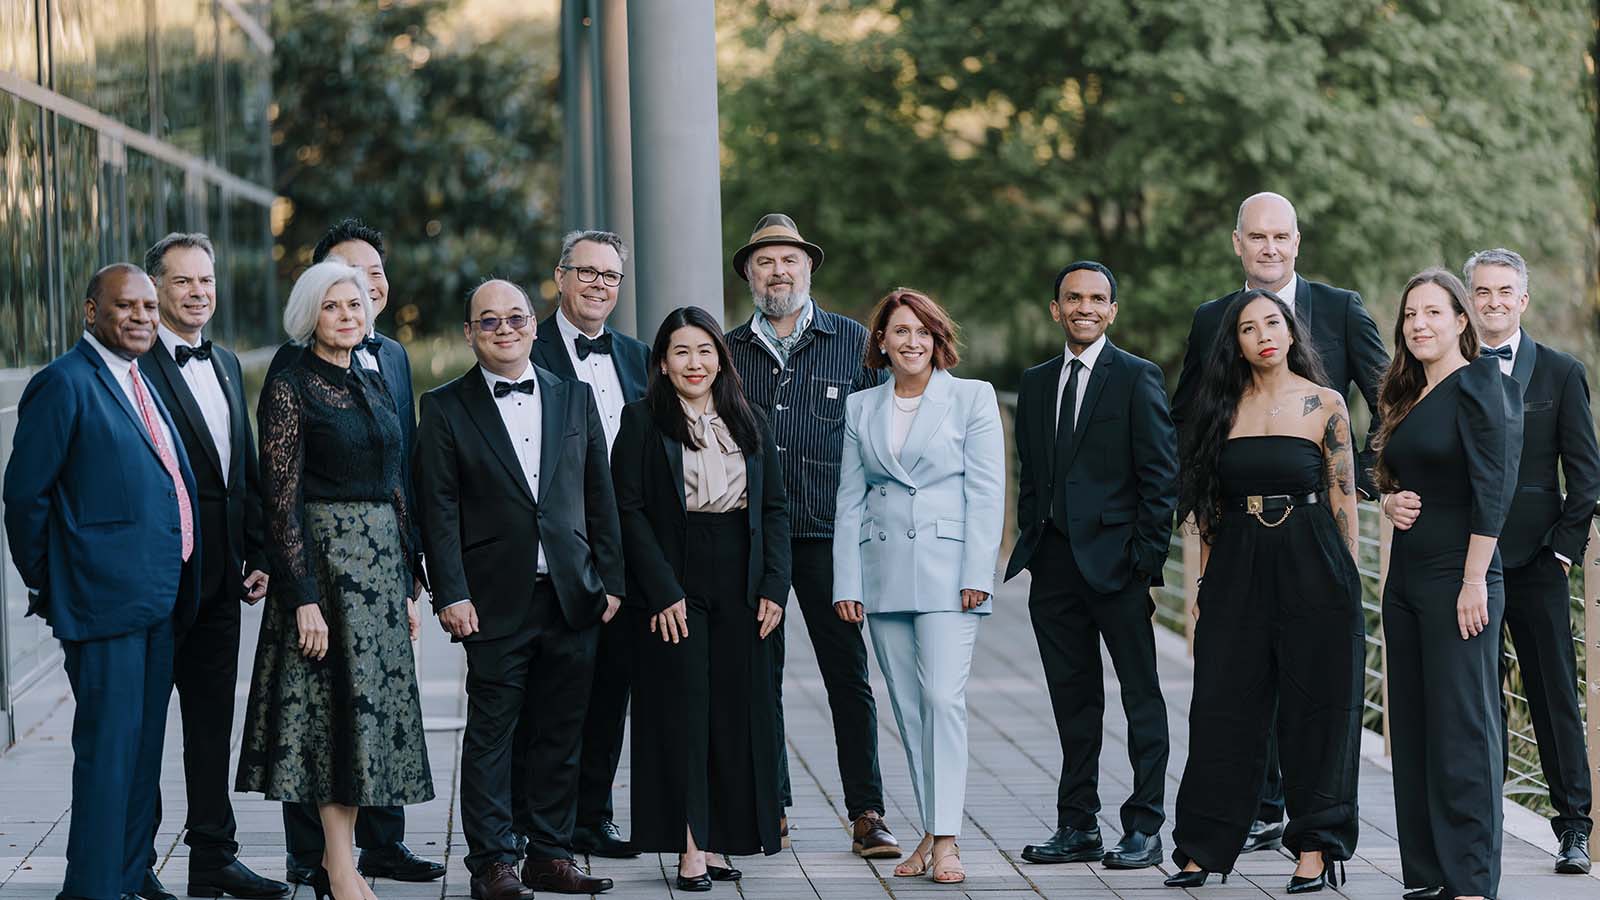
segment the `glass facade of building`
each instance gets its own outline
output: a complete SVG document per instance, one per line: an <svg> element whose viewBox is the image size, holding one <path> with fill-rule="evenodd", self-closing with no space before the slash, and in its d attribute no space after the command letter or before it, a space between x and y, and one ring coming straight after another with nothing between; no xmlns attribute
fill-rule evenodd
<svg viewBox="0 0 1600 900"><path fill-rule="evenodd" d="M279 308L273 285L269 127L272 48L266 0L0 0L0 465L10 455L18 399L31 372L72 346L82 331L82 296L91 272L112 261L142 262L144 250L169 231L205 231L216 242L219 309L208 336L243 350L273 341ZM38 618L24 618L26 593L8 557L0 568L0 749L14 739L16 699L58 666L59 650L48 629Z"/></svg>

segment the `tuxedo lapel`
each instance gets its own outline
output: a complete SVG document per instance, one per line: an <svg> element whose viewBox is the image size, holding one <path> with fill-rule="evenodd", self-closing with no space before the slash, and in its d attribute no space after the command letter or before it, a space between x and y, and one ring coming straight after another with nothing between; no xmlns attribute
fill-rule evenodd
<svg viewBox="0 0 1600 900"><path fill-rule="evenodd" d="M909 485L911 480L907 467L903 466L899 457L890 451L890 433L893 426L893 388L892 383L882 389L882 395L873 409L863 411L866 415L858 433L864 432L864 442L871 451L881 469L897 480Z"/></svg>
<svg viewBox="0 0 1600 900"><path fill-rule="evenodd" d="M1315 327L1315 310L1316 306L1309 283L1301 275L1295 274L1295 291L1293 307L1293 314L1304 328L1306 334L1312 334Z"/></svg>
<svg viewBox="0 0 1600 900"><path fill-rule="evenodd" d="M950 396L953 386L953 376L941 369L935 369L924 392L909 433L900 454L900 460L906 472L910 472L922 458L934 434L945 419L950 407Z"/></svg>
<svg viewBox="0 0 1600 900"><path fill-rule="evenodd" d="M1119 363L1119 356L1115 347L1108 339L1102 350L1090 375L1090 379L1085 391L1084 399L1078 410L1075 418L1072 444L1063 468L1070 467L1084 441L1087 428L1113 369ZM1064 396L1062 402L1067 402Z"/></svg>
<svg viewBox="0 0 1600 900"><path fill-rule="evenodd" d="M525 477L508 432L496 406L480 367L476 365L456 383L458 396L468 415L495 455L530 501L537 501Z"/></svg>
<svg viewBox="0 0 1600 900"><path fill-rule="evenodd" d="M563 341L555 313L543 320L538 327L535 342L535 363L565 380L577 380L577 375Z"/></svg>
<svg viewBox="0 0 1600 900"><path fill-rule="evenodd" d="M1058 417L1055 401L1060 392L1060 371L1065 362L1064 356L1056 358L1049 363L1037 381L1038 388L1029 399L1031 416L1035 422L1039 423L1034 432L1037 437L1034 446L1035 459L1047 460L1045 470L1053 475L1062 462L1056 459L1055 446L1055 433Z"/></svg>
<svg viewBox="0 0 1600 900"><path fill-rule="evenodd" d="M223 364L222 351L214 346L212 364L228 404L230 417L229 430L232 451L230 455L230 468L242 461L249 443L247 418L244 403L242 376L236 377L229 372L229 366ZM233 478L225 474L224 483L231 487Z"/></svg>
<svg viewBox="0 0 1600 900"><path fill-rule="evenodd" d="M538 502L542 503L550 490L560 463L562 445L567 432L568 407L571 392L568 383L549 373L540 371L535 367L535 377L539 383L538 389L541 394L541 425Z"/></svg>
<svg viewBox="0 0 1600 900"><path fill-rule="evenodd" d="M1522 329L1519 349L1514 358L1511 375L1519 384L1521 395L1525 397L1529 385L1536 365L1537 350L1538 344Z"/></svg>
<svg viewBox="0 0 1600 900"><path fill-rule="evenodd" d="M606 332L613 335L612 363L617 372L626 403L643 398L646 388L645 361L638 358L636 354L627 351L620 334L607 327Z"/></svg>
<svg viewBox="0 0 1600 900"><path fill-rule="evenodd" d="M381 340L379 351L376 355L380 374L397 409L400 403L401 394L400 388L404 375L398 359L399 345L392 339L374 332Z"/></svg>
<svg viewBox="0 0 1600 900"><path fill-rule="evenodd" d="M222 470L219 451L215 444L210 430L187 383L183 378L180 369L164 342L158 340L152 357L170 396L176 400L177 409L174 415L181 414L200 443L205 456L217 473L222 484L227 485L227 473ZM190 365L213 364L212 360L192 359ZM219 382L225 385L226 381L218 370ZM230 413L233 413L233 405L230 397Z"/></svg>
<svg viewBox="0 0 1600 900"><path fill-rule="evenodd" d="M681 510L686 511L687 506L686 491L684 486L683 453L683 445L663 432L658 433L672 476L672 484L675 488L674 493L677 498ZM749 496L756 497L753 491Z"/></svg>

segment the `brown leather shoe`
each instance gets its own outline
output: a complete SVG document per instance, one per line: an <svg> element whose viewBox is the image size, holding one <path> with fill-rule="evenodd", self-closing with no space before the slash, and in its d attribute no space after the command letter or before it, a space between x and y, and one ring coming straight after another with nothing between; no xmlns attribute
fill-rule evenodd
<svg viewBox="0 0 1600 900"><path fill-rule="evenodd" d="M900 857L902 852L897 841L879 813L869 809L853 822L853 836L852 849L855 854L863 858L880 858L891 859Z"/></svg>
<svg viewBox="0 0 1600 900"><path fill-rule="evenodd" d="M573 859L538 859L530 857L524 863L521 875L522 883L535 891L547 891L569 894L593 894L608 891L613 887L612 879L591 876L581 870Z"/></svg>
<svg viewBox="0 0 1600 900"><path fill-rule="evenodd" d="M470 892L473 900L531 900L535 896L533 890L525 886L519 878L514 864L505 862L493 862L479 875L471 879Z"/></svg>

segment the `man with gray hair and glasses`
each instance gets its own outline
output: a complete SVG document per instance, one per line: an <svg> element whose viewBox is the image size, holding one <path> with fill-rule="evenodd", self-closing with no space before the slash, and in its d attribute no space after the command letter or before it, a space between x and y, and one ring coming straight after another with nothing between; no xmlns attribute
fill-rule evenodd
<svg viewBox="0 0 1600 900"><path fill-rule="evenodd" d="M289 885L260 876L238 860L237 826L230 798L229 758L240 645L241 603L256 604L267 594L268 586L256 448L246 410L242 372L237 355L202 334L218 308L214 248L207 234L174 232L159 240L145 255L145 266L156 286L158 301L157 341L137 360L142 375L170 412L192 466L198 490L198 529L202 545L200 591L196 621L176 642L172 672L182 715L183 761L187 803L184 840L190 846L187 893L191 896L232 896L259 900L288 896ZM151 869L139 894L147 900L171 899L154 874L156 851L151 847Z"/></svg>
<svg viewBox="0 0 1600 900"><path fill-rule="evenodd" d="M1523 397L1524 432L1516 492L1498 541L1504 567L1506 633L1515 647L1543 772L1555 814L1551 825L1559 841L1556 873L1584 874L1590 871L1588 841L1592 827L1591 799L1584 726L1578 702L1575 648L1572 639L1568 573L1574 561L1583 559L1600 487L1600 449L1597 445L1585 368L1576 358L1534 340L1521 323L1529 304L1529 273L1524 259L1514 251L1500 248L1476 252L1465 262L1464 273L1484 355L1496 357L1502 372L1516 381ZM1397 529L1407 529L1426 511L1425 501L1412 491L1388 496L1383 507ZM1506 681L1506 656L1501 652L1501 680Z"/></svg>

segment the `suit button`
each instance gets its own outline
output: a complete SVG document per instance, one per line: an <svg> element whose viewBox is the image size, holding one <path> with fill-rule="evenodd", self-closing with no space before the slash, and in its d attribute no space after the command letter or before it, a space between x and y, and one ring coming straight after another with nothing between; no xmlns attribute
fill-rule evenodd
<svg viewBox="0 0 1600 900"><path fill-rule="evenodd" d="M909 489L909 495L915 496L917 492L917 488L913 487Z"/></svg>
<svg viewBox="0 0 1600 900"><path fill-rule="evenodd" d="M878 532L878 539L881 541L886 541L886 533L882 532Z"/></svg>
<svg viewBox="0 0 1600 900"><path fill-rule="evenodd" d="M779 373L779 369L775 368L772 369L772 374L776 375L777 374Z"/></svg>
<svg viewBox="0 0 1600 900"><path fill-rule="evenodd" d="M916 535L915 529L909 529L907 532L908 539L915 539Z"/></svg>
<svg viewBox="0 0 1600 900"><path fill-rule="evenodd" d="M886 490L886 486L880 486L880 496L886 496L887 491Z"/></svg>

